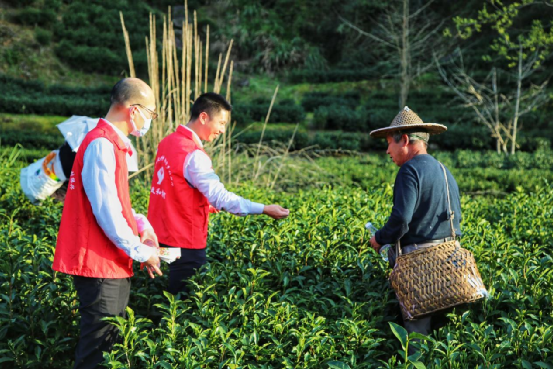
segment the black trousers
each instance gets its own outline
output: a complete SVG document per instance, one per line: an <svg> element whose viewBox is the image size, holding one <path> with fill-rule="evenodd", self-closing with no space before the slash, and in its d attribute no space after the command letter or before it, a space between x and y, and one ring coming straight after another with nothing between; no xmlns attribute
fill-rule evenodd
<svg viewBox="0 0 553 369"><path fill-rule="evenodd" d="M125 309L128 304L130 289L130 278L114 279L93 278L74 276L74 283L79 299L79 311L81 316L79 341L76 349L74 369L101 368L100 364L103 360L103 351L110 351L112 347L118 340L118 328L100 319L107 317L118 316L125 317Z"/></svg>
<svg viewBox="0 0 553 369"><path fill-rule="evenodd" d="M169 286L167 291L176 296L180 291L182 300L187 293L188 293L187 280L195 274L197 270L201 268L206 262L206 249L189 249L181 248L181 257L169 265ZM165 244L160 244L161 247L173 247Z"/></svg>

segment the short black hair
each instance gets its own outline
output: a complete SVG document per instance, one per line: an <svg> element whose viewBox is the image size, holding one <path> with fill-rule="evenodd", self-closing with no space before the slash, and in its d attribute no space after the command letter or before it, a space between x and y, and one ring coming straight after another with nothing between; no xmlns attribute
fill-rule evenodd
<svg viewBox="0 0 553 369"><path fill-rule="evenodd" d="M144 103L144 97L141 93L141 90L143 90L145 83L139 79L133 78L124 78L117 82L112 88L110 101L111 105L125 105L130 102L133 103Z"/></svg>
<svg viewBox="0 0 553 369"><path fill-rule="evenodd" d="M222 110L232 111L232 106L224 97L219 94L212 92L208 92L199 96L195 101L191 109L191 115L190 120L196 120L202 112L206 112L210 117Z"/></svg>

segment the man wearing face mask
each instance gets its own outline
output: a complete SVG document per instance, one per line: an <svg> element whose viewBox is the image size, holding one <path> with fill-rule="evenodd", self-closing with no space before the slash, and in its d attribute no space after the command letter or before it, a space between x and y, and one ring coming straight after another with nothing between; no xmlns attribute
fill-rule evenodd
<svg viewBox="0 0 553 369"><path fill-rule="evenodd" d="M73 281L79 299L80 323L80 336L76 351L74 368L97 368L103 359L102 352L110 350L118 336L118 329L101 319L105 317L124 316L130 293L130 278L133 274L132 261L144 262L151 277L162 274L158 267L159 261L157 254L157 237L147 219L142 215L135 213L131 206L128 185L127 155L137 155L129 150L128 133L139 137L146 133L155 115L155 97L149 86L138 78L127 78L120 81L113 87L110 108L105 118L99 120L97 126L88 133L79 147L71 173L54 256L53 269L73 276Z"/></svg>
<svg viewBox="0 0 553 369"><path fill-rule="evenodd" d="M161 246L180 248L181 257L169 265L169 292L173 294L187 291L186 282L206 261L206 247L209 212L224 210L235 215L265 214L275 219L287 218L289 210L277 205L265 205L248 200L226 190L213 169L211 160L203 148L202 141L212 141L225 132L232 107L221 95L214 93L205 93L198 97L192 106L190 121L179 126L176 131L161 141L158 147L150 196L148 218L156 230Z"/></svg>

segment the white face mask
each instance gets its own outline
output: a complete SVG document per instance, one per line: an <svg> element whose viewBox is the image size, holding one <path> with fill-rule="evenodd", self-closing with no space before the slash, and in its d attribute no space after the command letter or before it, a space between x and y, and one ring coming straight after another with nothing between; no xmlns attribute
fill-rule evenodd
<svg viewBox="0 0 553 369"><path fill-rule="evenodd" d="M129 133L136 137L141 137L145 135L148 131L150 127L152 118L148 119L147 119L141 111L142 110L138 109L139 115L143 118L144 122L144 126L139 130L138 131L137 127L132 118L132 116L130 120L134 130Z"/></svg>

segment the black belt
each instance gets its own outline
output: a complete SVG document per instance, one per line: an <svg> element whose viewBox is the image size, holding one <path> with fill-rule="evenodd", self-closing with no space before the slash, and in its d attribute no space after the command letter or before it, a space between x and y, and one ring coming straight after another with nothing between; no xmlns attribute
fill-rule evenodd
<svg viewBox="0 0 553 369"><path fill-rule="evenodd" d="M423 244L427 243L438 244L446 242L452 241L455 239L452 237L448 237L439 239L432 240L428 240L421 242L417 242L417 244Z"/></svg>

